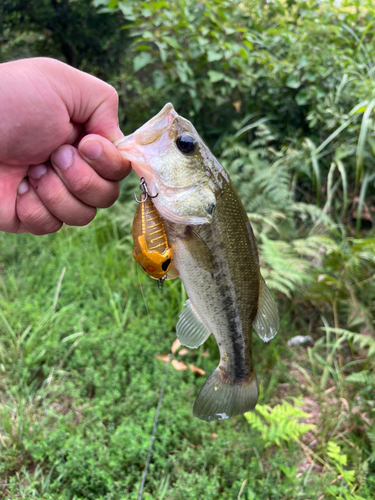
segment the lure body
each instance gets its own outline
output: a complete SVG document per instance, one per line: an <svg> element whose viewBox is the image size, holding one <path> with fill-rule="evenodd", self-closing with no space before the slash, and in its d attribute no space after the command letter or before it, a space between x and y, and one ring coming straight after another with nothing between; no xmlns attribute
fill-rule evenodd
<svg viewBox="0 0 375 500"><path fill-rule="evenodd" d="M138 206L133 220L132 231L134 249L133 256L137 263L140 264L147 274L154 279L164 280L171 266L173 257L171 248L169 247L163 223L148 195L142 192L141 197L141 201Z"/></svg>

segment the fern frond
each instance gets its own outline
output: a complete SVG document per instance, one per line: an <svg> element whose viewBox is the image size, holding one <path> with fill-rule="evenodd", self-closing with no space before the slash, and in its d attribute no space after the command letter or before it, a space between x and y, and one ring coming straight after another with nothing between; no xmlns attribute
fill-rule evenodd
<svg viewBox="0 0 375 500"><path fill-rule="evenodd" d="M261 251L261 263L265 268L262 273L269 287L280 291L289 297L291 296L291 293L311 281L311 277L308 272L309 264L305 259L300 258L291 245L282 241L269 240L264 234L260 236L262 240Z"/></svg>
<svg viewBox="0 0 375 500"><path fill-rule="evenodd" d="M280 447L283 441L287 442L292 441L298 441L300 437L316 427L314 424L299 423L298 419L303 418L308 418L310 415L306 413L297 406L294 406L284 401L281 405L277 405L273 408L267 405L257 405L254 412L245 413L245 417L250 425L259 431L265 443L265 448L274 444Z"/></svg>
<svg viewBox="0 0 375 500"><path fill-rule="evenodd" d="M375 374L367 370L363 370L363 371L355 373L353 373L350 375L346 377L346 381L349 382L359 383L364 385L371 386L371 387L375 386Z"/></svg>
<svg viewBox="0 0 375 500"><path fill-rule="evenodd" d="M337 328L329 327L325 326L324 330L328 332L332 332L340 336L338 342L341 343L346 340L350 340L354 343L358 344L360 348L364 349L368 349L368 356L370 357L375 354L375 339L369 336L359 333L352 332L348 330Z"/></svg>
<svg viewBox="0 0 375 500"><path fill-rule="evenodd" d="M338 225L330 218L328 214L324 212L321 208L313 204L304 203L300 202L294 202L287 208L292 214L294 216L298 216L303 222L309 220L313 223L319 220L321 224L324 224L328 228L332 230Z"/></svg>

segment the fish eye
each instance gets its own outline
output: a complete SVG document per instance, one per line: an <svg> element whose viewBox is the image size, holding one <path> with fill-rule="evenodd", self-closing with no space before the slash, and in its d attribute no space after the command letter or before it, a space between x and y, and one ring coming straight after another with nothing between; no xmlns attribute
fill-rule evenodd
<svg viewBox="0 0 375 500"><path fill-rule="evenodd" d="M184 154L191 154L195 152L197 144L193 137L189 135L183 135L179 137L178 137L176 141L176 144L179 150Z"/></svg>

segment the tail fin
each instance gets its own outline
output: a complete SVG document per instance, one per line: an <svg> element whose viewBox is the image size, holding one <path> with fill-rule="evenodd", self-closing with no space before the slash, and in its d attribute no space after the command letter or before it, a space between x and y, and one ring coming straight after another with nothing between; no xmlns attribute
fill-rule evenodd
<svg viewBox="0 0 375 500"><path fill-rule="evenodd" d="M249 381L237 383L226 381L221 379L218 367L209 377L200 391L195 402L193 410L195 416L207 421L221 420L253 410L256 405L258 398L258 387L255 372L253 378Z"/></svg>

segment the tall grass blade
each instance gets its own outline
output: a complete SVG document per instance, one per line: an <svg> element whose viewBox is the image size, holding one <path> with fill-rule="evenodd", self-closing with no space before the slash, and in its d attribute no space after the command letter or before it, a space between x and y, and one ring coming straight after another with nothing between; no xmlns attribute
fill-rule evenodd
<svg viewBox="0 0 375 500"><path fill-rule="evenodd" d="M0 310L0 318L2 321L4 325L6 330L9 334L14 344L14 346L16 346L18 342L17 336L16 334L9 324L4 315L3 315Z"/></svg>
<svg viewBox="0 0 375 500"><path fill-rule="evenodd" d="M336 160L336 164L339 172L341 176L343 192L343 205L341 215L342 220L345 216L347 208L348 202L348 186L346 172L345 166L341 160Z"/></svg>
<svg viewBox="0 0 375 500"><path fill-rule="evenodd" d="M371 176L368 172L364 178L361 188L358 204L357 210L356 227L356 235L358 238L361 226L361 219L363 208L363 207L368 186L368 184L372 182L375 178L375 174L374 172Z"/></svg>
<svg viewBox="0 0 375 500"><path fill-rule="evenodd" d="M336 168L336 163L332 162L328 173L327 180L327 200L325 206L323 210L324 213L327 213L330 207L333 197L335 190L336 190L333 184L333 180L334 172Z"/></svg>
<svg viewBox="0 0 375 500"><path fill-rule="evenodd" d="M315 179L316 199L316 203L319 207L320 203L320 197L321 185L320 174L319 163L317 157L317 149L314 144L310 139L306 138L305 140L307 145L311 152L311 160L314 173L315 177L312 178ZM313 188L314 186L314 181L313 183Z"/></svg>
<svg viewBox="0 0 375 500"><path fill-rule="evenodd" d="M371 119L370 118L371 113L375 105L375 99L373 99L368 105L362 119L362 122L358 142L357 147L356 158L357 156L356 165L356 174L355 183L356 189L359 189L359 185L363 174L363 167L365 148L368 131L370 124Z"/></svg>
<svg viewBox="0 0 375 500"><path fill-rule="evenodd" d="M340 99L341 93L345 86L348 81L348 74L346 73L345 72L338 87L336 92L335 99L335 103L338 103Z"/></svg>
<svg viewBox="0 0 375 500"><path fill-rule="evenodd" d="M260 118L260 119L240 129L233 137L233 139L237 139L238 138L245 133L250 130L255 128L261 124L269 120L269 118L263 117L265 118Z"/></svg>
<svg viewBox="0 0 375 500"><path fill-rule="evenodd" d="M55 310L59 296L61 287L65 272L66 272L66 266L64 266L60 274L56 288L56 289L52 306L52 309Z"/></svg>
<svg viewBox="0 0 375 500"><path fill-rule="evenodd" d="M256 112L249 114L244 117L241 121L239 125L239 128L241 128L245 126L247 122L253 118L254 118L259 114Z"/></svg>
<svg viewBox="0 0 375 500"><path fill-rule="evenodd" d="M358 58L358 56L360 49L363 53L367 63L367 66L370 67L371 63L372 55L368 50L366 45L364 42L366 36L374 24L375 20L372 20L371 22L367 24L366 28L364 29L359 43L357 47L356 54Z"/></svg>
<svg viewBox="0 0 375 500"><path fill-rule="evenodd" d="M317 155L334 139L346 128L353 122L356 117L356 115L354 115L346 121L328 137L321 145L316 148L315 153Z"/></svg>

